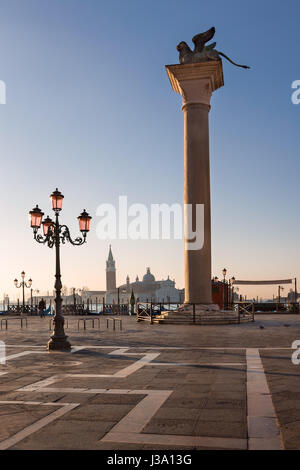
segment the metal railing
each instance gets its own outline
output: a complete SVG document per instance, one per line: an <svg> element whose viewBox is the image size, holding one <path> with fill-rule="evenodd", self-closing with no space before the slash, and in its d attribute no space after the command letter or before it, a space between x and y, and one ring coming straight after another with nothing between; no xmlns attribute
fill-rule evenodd
<svg viewBox="0 0 300 470"><path fill-rule="evenodd" d="M17 314L34 315L38 315L39 311L38 310L38 306L25 305L24 307L18 303L19 304L12 304L8 303L6 307L7 314Z"/></svg>
<svg viewBox="0 0 300 470"><path fill-rule="evenodd" d="M93 329L95 328L95 324L97 321L98 329L99 331L101 327L101 322L100 318L80 318L78 321L77 328L79 332L80 328L80 325L82 321L83 323L83 330L87 330L87 322L91 322L91 325ZM122 319L118 318L106 318L106 328L109 329L110 325L112 325L112 329L116 331L116 324L120 325L119 326L119 330L122 331L123 329Z"/></svg>
<svg viewBox="0 0 300 470"><path fill-rule="evenodd" d="M162 313L162 312L174 310L180 306L181 304L177 302L166 302L168 303L158 302L138 302L136 305L136 310L137 322L142 321L149 321L153 325L153 317Z"/></svg>
<svg viewBox="0 0 300 470"><path fill-rule="evenodd" d="M164 308L170 304L166 304L151 302L140 302L136 304L137 322L142 321L147 321L151 324L153 324L153 320L155 316L172 309ZM232 306L231 311L226 311L227 314L235 318L231 318L237 323L240 323L244 321L255 321L254 315L255 313L254 302L235 302ZM196 307L201 304L190 303L185 305L193 307L189 313L188 313L191 323L201 323L201 317L210 317L214 320L212 313L216 316L218 315L218 310L211 312L197 312ZM170 303L176 309L182 304Z"/></svg>
<svg viewBox="0 0 300 470"><path fill-rule="evenodd" d="M87 312L84 308L84 304L79 304L75 303L77 304L72 304L62 305L62 313L65 315L78 315L87 314Z"/></svg>
<svg viewBox="0 0 300 470"><path fill-rule="evenodd" d="M20 322L20 326L23 330L23 324L25 323L26 328L28 327L28 323L27 318L26 318L20 317L22 318L2 318L0 321L0 327L2 331L3 326L2 328L3 322L5 325L5 329L8 330L8 322L15 320Z"/></svg>
<svg viewBox="0 0 300 470"><path fill-rule="evenodd" d="M122 319L118 318L107 318L106 321L107 329L109 329L109 325L112 324L113 328L113 330L116 330L116 321L119 325L119 328L121 332L122 330Z"/></svg>
<svg viewBox="0 0 300 470"><path fill-rule="evenodd" d="M83 322L83 329L86 330L86 325L89 320L92 324L92 327L94 330L95 326L95 322L98 322L98 329L100 329L100 319L98 318L82 318L78 320L78 332L80 328L80 322Z"/></svg>
<svg viewBox="0 0 300 470"><path fill-rule="evenodd" d="M152 323L153 325L153 312L152 301L149 305L149 303L137 303L136 308L136 312L137 322L142 321L149 321L151 325Z"/></svg>
<svg viewBox="0 0 300 470"><path fill-rule="evenodd" d="M128 303L124 304L109 304L106 303L102 304L102 314L109 314L128 315L129 313L130 307Z"/></svg>
<svg viewBox="0 0 300 470"><path fill-rule="evenodd" d="M233 308L237 313L238 319L238 323L240 323L242 318L242 320L246 320L254 322L255 320L255 309L254 302L236 302L233 304Z"/></svg>

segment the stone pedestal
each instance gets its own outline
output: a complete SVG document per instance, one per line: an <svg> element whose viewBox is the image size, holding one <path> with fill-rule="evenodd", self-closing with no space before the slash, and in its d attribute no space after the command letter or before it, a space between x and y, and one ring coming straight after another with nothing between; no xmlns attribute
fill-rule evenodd
<svg viewBox="0 0 300 470"><path fill-rule="evenodd" d="M211 266L211 219L210 196L209 130L208 116L210 108L210 100L213 92L224 85L222 65L221 60L211 61L181 65L166 65L167 72L173 89L182 95L183 101L182 109L184 113L184 204L193 207L193 212L185 210L185 250L184 254L185 264L185 303L195 303L215 309L212 305ZM187 227L195 227L196 205L203 205L204 213L204 228L202 227L204 238L199 245L199 233L194 243L187 239ZM193 225L190 221L193 213ZM196 221L198 227L200 220Z"/></svg>

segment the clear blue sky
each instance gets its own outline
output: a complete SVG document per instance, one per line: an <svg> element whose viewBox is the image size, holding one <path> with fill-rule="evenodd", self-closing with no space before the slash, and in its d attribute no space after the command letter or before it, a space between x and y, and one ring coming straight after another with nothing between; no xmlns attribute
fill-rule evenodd
<svg viewBox="0 0 300 470"><path fill-rule="evenodd" d="M183 202L183 119L180 96L172 91L163 65L178 62L177 43L183 40L190 42L193 35L215 25L217 47L238 62L252 65L249 72L223 62L225 86L214 94L210 116L213 253L213 274L219 275L224 265L235 277L257 279L299 276L299 142L300 107L291 104L291 82L300 78L299 46L300 38L299 20L300 4L295 0L280 1L268 0L236 1L119 0L0 0L0 78L7 84L7 105L0 105L0 132L2 208L0 292L14 293L13 279L24 269L34 280L34 287L42 290L53 289L54 252L33 242L27 218L28 212L37 202L46 213L50 211L49 195L57 185L65 195L63 219L77 233L77 216L84 206L94 217L94 229L97 222L94 211L103 202L116 202L119 195L128 195L129 203ZM150 266L157 278L175 277L179 285L183 287L183 247L181 241L114 241L113 248L118 270L117 280L123 282L127 273L133 278ZM109 242L100 241L93 230L86 247L64 247L62 257L63 283L69 286L89 285L91 289L105 288L104 271ZM272 295L273 289L256 290L259 295Z"/></svg>

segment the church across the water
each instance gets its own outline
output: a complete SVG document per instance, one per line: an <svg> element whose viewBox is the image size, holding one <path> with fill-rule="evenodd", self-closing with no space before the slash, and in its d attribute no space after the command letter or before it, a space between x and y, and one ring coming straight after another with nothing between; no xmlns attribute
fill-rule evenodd
<svg viewBox="0 0 300 470"><path fill-rule="evenodd" d="M146 268L146 272L141 280L136 276L135 282L131 282L128 274L125 283L117 287L116 282L116 265L110 245L108 258L106 262L106 303L127 303L128 299L133 291L136 300L142 301L165 302L183 302L184 295L184 291L176 288L175 285L175 280L171 280L169 277L165 280L156 280L154 275L151 272L150 267Z"/></svg>

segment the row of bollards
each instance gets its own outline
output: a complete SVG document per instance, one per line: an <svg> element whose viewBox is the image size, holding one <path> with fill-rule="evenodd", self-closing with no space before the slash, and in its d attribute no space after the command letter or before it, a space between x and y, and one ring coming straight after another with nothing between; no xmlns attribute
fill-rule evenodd
<svg viewBox="0 0 300 470"><path fill-rule="evenodd" d="M80 322L83 322L83 329L86 330L86 323L89 321L93 322L92 323L92 328L95 328L95 321L99 322L98 323L98 329L100 329L100 319L98 318L89 318L87 319L83 318L78 320L78 332L80 328Z"/></svg>
<svg viewBox="0 0 300 470"><path fill-rule="evenodd" d="M28 321L26 317L19 318L4 318L0 319L0 330L4 329L8 330L8 322L14 320L19 321L22 329L24 325L28 328ZM98 326L99 331L101 326L99 318L82 318L78 320L77 330L80 331L80 325L83 321L83 330L87 330L87 322L91 322L92 328L95 328L96 321ZM106 320L106 328L109 329L111 325L114 332L116 329L116 325L119 325L119 330L121 331L123 330L122 323L122 319L118 318L105 318L104 321ZM53 317L49 321L49 330L52 330L53 326ZM68 319L65 319L65 328L69 328L69 323Z"/></svg>
<svg viewBox="0 0 300 470"><path fill-rule="evenodd" d="M99 331L101 327L100 319L98 318L90 318L86 319L84 318L78 320L78 332L80 329L80 322L83 322L83 329L86 330L87 322L92 322L92 328L95 328L95 324L96 320L98 323L98 327ZM108 319L103 319L104 321L106 320L106 328L109 329L111 324L113 330L116 330L116 322L119 326L119 330L122 331L122 319L116 318L106 318Z"/></svg>
<svg viewBox="0 0 300 470"><path fill-rule="evenodd" d="M107 329L109 329L109 322L112 322L113 326L113 330L117 329L116 328L116 322L119 322L119 328L121 332L122 330L122 320L118 318L108 318L106 319L107 321Z"/></svg>

